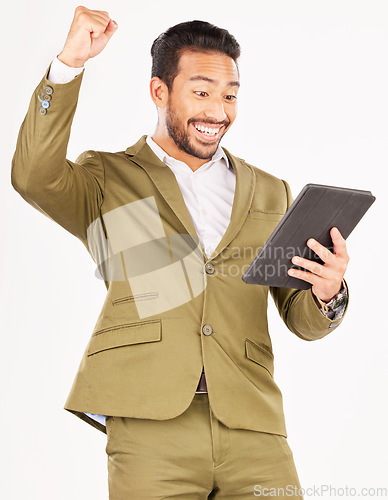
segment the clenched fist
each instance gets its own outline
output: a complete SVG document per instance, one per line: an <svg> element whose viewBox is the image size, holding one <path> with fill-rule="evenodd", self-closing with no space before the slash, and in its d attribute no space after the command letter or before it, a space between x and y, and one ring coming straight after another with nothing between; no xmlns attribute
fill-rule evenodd
<svg viewBox="0 0 388 500"><path fill-rule="evenodd" d="M72 67L82 67L88 59L92 58L99 54L105 47L111 37L118 27L117 23L111 19L106 11L91 10L79 5L75 10L74 16L66 42L62 51L58 56L58 59L65 64Z"/></svg>

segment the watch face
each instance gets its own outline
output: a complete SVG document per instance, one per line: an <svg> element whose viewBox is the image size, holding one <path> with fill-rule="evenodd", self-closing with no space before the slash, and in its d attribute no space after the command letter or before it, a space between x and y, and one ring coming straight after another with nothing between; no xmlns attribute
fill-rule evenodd
<svg viewBox="0 0 388 500"><path fill-rule="evenodd" d="M334 301L332 308L333 310L336 309L337 309L347 303L347 297L348 296L344 295L339 297Z"/></svg>

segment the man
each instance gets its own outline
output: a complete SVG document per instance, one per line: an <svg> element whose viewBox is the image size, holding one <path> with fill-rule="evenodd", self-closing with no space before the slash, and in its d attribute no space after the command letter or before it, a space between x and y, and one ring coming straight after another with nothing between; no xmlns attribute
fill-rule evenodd
<svg viewBox="0 0 388 500"><path fill-rule="evenodd" d="M347 302L337 308L338 297L348 297L344 275L348 261L345 242L337 229L331 231L335 254L310 239L308 244L323 261L324 266L294 256L293 262L306 271L294 269L294 276L313 284L309 291L247 285L240 277L293 202L288 183L250 165L219 146L221 139L235 121L240 80L237 62L241 48L227 31L201 21L181 23L157 37L151 50L153 60L150 93L158 112L158 122L153 137L144 136L134 145L118 153L86 151L74 163L66 159L66 149L86 61L100 53L118 27L106 12L77 7L65 46L36 89L20 131L12 166L12 185L26 201L80 239L94 259L107 288L107 296L84 355L65 408L107 434L108 476L110 499L205 498L241 499L263 496L301 498L299 482L285 428L281 394L273 378L273 354L267 326L267 297L270 292L287 327L305 341L323 338L341 323Z"/></svg>

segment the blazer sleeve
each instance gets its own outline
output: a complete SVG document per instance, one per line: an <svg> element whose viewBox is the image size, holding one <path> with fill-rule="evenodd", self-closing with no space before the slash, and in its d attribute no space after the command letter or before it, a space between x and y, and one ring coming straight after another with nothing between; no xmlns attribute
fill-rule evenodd
<svg viewBox="0 0 388 500"><path fill-rule="evenodd" d="M51 63L44 76L32 95L27 113L19 131L15 152L12 160L11 175L11 183L15 190L33 207L63 227L82 241L87 248L87 228L99 216L104 190L104 167L100 154L95 151L86 151L77 158L76 163L66 159L66 155L72 122L76 109L80 87L84 71L66 84L55 84L47 79ZM42 113L42 104L43 96L49 100L49 106Z"/></svg>
<svg viewBox="0 0 388 500"><path fill-rule="evenodd" d="M322 338L339 326L343 319L348 307L347 303L345 313L340 319L332 320L326 317L321 310L314 298L311 288L307 290L301 290L289 288L275 287L270 287L270 292L281 317L289 330L304 340L316 340ZM293 201L290 188L286 181L282 180L285 186L287 197L287 209L290 207Z"/></svg>

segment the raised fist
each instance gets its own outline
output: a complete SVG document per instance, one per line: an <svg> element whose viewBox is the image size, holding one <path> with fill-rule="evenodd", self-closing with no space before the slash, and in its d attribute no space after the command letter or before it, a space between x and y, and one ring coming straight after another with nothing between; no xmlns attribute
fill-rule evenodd
<svg viewBox="0 0 388 500"><path fill-rule="evenodd" d="M110 18L107 11L91 10L79 5L75 10L74 17L62 52L58 55L58 59L65 64L72 67L82 67L88 59L92 58L99 54L105 47L111 37L118 27L117 23Z"/></svg>

